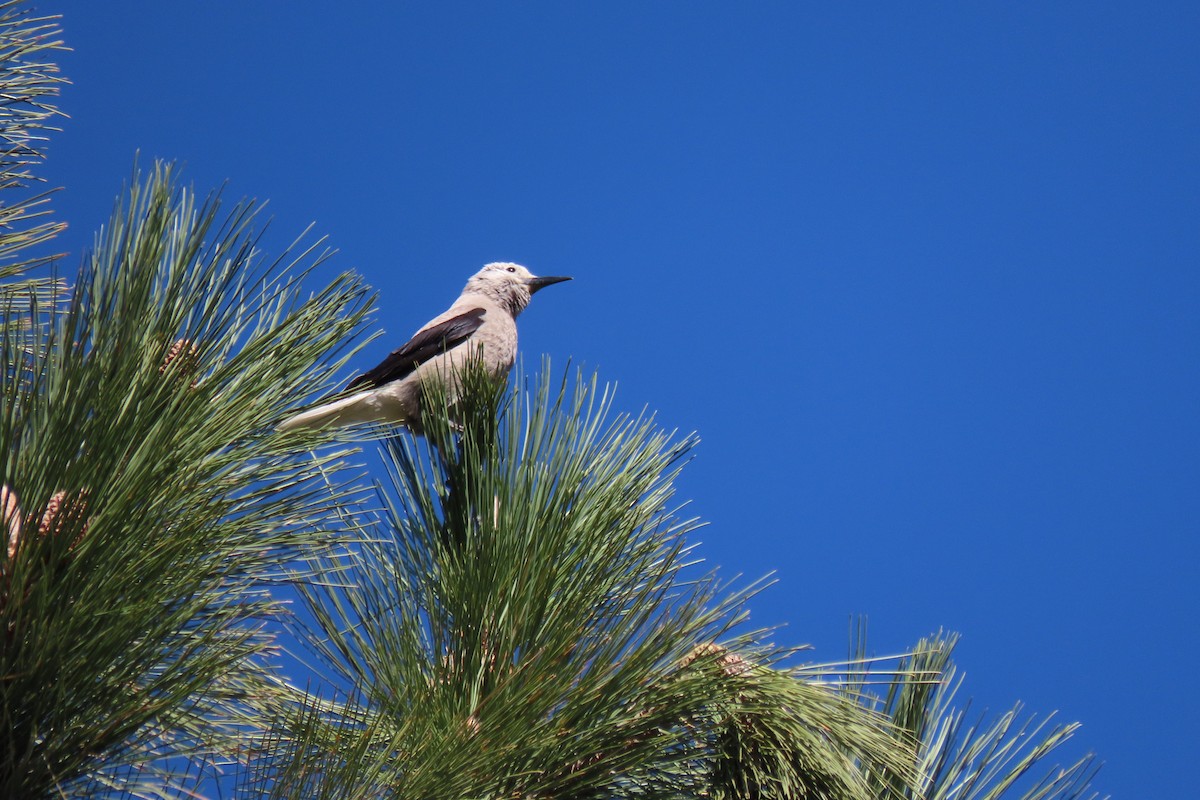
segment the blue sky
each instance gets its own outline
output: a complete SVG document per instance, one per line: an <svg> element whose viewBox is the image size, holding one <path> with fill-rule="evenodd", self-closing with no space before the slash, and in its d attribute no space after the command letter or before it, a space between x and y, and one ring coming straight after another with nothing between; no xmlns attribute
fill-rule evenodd
<svg viewBox="0 0 1200 800"><path fill-rule="evenodd" d="M379 291L381 337L355 366L366 369L452 299L470 273L489 260L511 260L577 280L539 295L522 320L523 355L579 363L619 385L619 406L654 410L665 427L698 431L702 441L679 492L705 520L702 554L725 573L779 578L753 606L757 623L788 623L780 642L812 642L819 660L843 655L850 615L867 614L876 650L896 651L941 627L964 634L958 660L978 708L1027 707L1085 723L1067 755L1096 750L1107 763L1096 784L1115 797L1186 795L1200 703L1174 671L1200 659L1195 619L1200 607L1200 12L1195 3L358 3L152 3L45 0L40 10L65 14L65 131L54 138L47 167L73 268L129 175L136 155L180 161L196 187L270 200L270 244L280 247L311 222L340 252L329 270L356 269Z"/></svg>

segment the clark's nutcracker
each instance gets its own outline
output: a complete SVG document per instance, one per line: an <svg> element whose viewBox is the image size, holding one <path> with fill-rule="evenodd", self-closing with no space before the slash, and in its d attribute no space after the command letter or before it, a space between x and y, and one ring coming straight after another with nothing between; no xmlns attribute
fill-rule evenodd
<svg viewBox="0 0 1200 800"><path fill-rule="evenodd" d="M344 390L355 392L293 416L278 425L280 430L348 425L365 422L389 422L401 424L420 434L421 383L432 378L454 383L457 371L469 358L478 358L495 376L506 374L514 363L517 347L516 317L529 303L532 295L543 287L571 279L567 277L536 277L525 267L512 263L491 263L470 278L461 294L450 308L424 325L409 342L393 352L376 367L352 379Z"/></svg>

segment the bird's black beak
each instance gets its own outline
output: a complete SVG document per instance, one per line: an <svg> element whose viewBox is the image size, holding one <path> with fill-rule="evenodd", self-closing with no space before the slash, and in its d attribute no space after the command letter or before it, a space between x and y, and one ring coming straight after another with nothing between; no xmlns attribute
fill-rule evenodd
<svg viewBox="0 0 1200 800"><path fill-rule="evenodd" d="M571 277L563 276L548 276L544 277L533 277L527 281L531 294L535 293L545 287L553 284L571 280Z"/></svg>

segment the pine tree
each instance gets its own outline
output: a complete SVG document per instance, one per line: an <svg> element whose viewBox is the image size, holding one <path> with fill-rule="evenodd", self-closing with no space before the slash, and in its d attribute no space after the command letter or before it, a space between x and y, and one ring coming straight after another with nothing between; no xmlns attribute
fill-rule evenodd
<svg viewBox="0 0 1200 800"><path fill-rule="evenodd" d="M360 545L341 560L327 559L310 572L340 576L340 581L309 585L303 592L314 624L303 633L346 696L337 704L310 699L291 719L282 719L246 791L269 797L682 798L870 798L862 766L911 773L911 749L886 720L849 695L771 668L778 655L761 645L761 633L737 631L748 592L731 592L711 575L696 573L686 538L697 522L679 518L671 504L673 479L694 440L674 437L649 419L609 418L611 395L583 376L553 381L546 363L529 391L519 376L510 390L480 370L467 374L463 401L430 396L425 439L401 436L388 441L389 488L382 492L386 514L361 530Z"/></svg>
<svg viewBox="0 0 1200 800"><path fill-rule="evenodd" d="M359 327L370 296L358 280L345 275L311 298L300 297L298 268L318 263L324 255L314 245L285 260L265 262L255 248L253 205L241 203L224 212L217 197L200 203L166 166L136 178L72 280L65 283L52 274L47 257L16 259L49 239L59 226L42 220L45 196L40 193L1 210L3 267L0 409L0 468L5 544L0 565L0 797L89 796L111 788L171 791L172 777L189 758L206 763L235 750L243 734L288 693L268 667L275 646L263 623L281 610L265 589L289 559L327 545L332 535L326 524L341 496L322 479L322 471L346 456L344 447L329 450L317 459L298 460L270 427L295 396L329 380ZM0 187L21 195L41 154L37 147L55 112L49 101L58 86L53 66L43 60L56 43L54 21L32 18L16 2L0 5L0 78L6 98L0 123L8 149L0 159Z"/></svg>
<svg viewBox="0 0 1200 800"><path fill-rule="evenodd" d="M57 28L13 0L0 5L0 135L0 188L23 199L0 206L0 532L0 797L478 798L819 798L831 800L934 796L939 752L900 702L949 670L923 646L896 670L886 699L869 693L861 660L830 669L783 666L793 654L746 625L747 604L758 586L732 587L703 571L688 538L698 525L673 500L674 480L695 441L644 419L613 414L611 394L595 377L541 369L506 383L468 370L461 400L430 391L425 435L357 441L332 433L279 433L274 427L302 397L334 388L334 378L362 341L371 292L351 273L308 295L300 286L329 254L317 240L268 259L261 250L256 205L201 198L164 163L136 174L74 276L60 280L55 258L40 254L61 226L46 217L46 195L29 189L55 116ZM282 646L309 656L315 683L300 688L283 675ZM364 487L359 449L381 453L385 479Z"/></svg>

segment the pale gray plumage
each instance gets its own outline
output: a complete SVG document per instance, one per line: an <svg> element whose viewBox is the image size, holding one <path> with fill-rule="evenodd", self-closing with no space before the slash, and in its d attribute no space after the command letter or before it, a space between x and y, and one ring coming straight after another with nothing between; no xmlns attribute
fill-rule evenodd
<svg viewBox="0 0 1200 800"><path fill-rule="evenodd" d="M488 264L469 279L461 295L447 310L421 327L411 340L370 371L356 377L346 386L347 391L362 386L362 390L294 415L279 425L280 430L350 425L355 423L386 422L402 424L417 433L421 432L420 409L422 384L433 378L447 383L452 393L457 383L457 371L468 358L479 358L484 366L496 376L506 374L514 363L517 349L516 317L529 305L532 294L545 286L564 281L567 277L537 277L521 265L504 262Z"/></svg>

